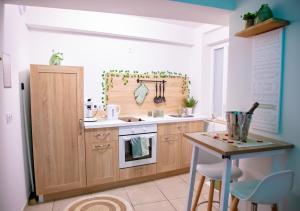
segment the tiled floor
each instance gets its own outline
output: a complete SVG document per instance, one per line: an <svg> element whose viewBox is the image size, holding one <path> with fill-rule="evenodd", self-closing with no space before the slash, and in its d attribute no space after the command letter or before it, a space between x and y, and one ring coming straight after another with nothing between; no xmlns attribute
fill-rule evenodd
<svg viewBox="0 0 300 211"><path fill-rule="evenodd" d="M99 194L103 193L117 196L125 199L130 202L135 211L157 211L161 210L166 211L180 211L184 210L184 209L188 187L188 174L178 175L179 176L170 177L153 181L106 191L92 194L91 195ZM62 211L67 205L73 201L78 199L83 196L80 196L71 198L32 206L27 206L24 211ZM202 191L200 201L204 201L207 200L208 192L208 185L205 185ZM205 211L207 204L203 204L198 207L198 211ZM218 205L214 203L213 211L218 211ZM216 190L215 195L217 199L218 193Z"/></svg>

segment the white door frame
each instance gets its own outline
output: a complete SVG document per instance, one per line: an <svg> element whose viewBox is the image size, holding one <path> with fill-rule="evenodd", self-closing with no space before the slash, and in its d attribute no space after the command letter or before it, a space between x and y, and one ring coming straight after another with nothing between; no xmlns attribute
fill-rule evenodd
<svg viewBox="0 0 300 211"><path fill-rule="evenodd" d="M222 113L224 114L226 109L227 97L227 85L228 65L228 47L229 45L228 40L225 41L221 43L215 44L210 45L210 61L209 61L211 65L210 66L210 85L209 89L210 95L209 108L210 114L213 114L213 101L214 83L214 50L222 48L224 48L224 61L223 66L224 70L223 75L223 92ZM220 117L216 117L219 119L223 119L226 117L224 116Z"/></svg>

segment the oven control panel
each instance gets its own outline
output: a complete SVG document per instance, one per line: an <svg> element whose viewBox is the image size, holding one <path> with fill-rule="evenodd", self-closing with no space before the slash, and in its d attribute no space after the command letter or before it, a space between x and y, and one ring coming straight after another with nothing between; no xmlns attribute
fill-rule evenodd
<svg viewBox="0 0 300 211"><path fill-rule="evenodd" d="M148 125L143 125L127 126L119 127L119 136L128 135L138 134L147 133L156 133L157 131L157 124L146 124Z"/></svg>

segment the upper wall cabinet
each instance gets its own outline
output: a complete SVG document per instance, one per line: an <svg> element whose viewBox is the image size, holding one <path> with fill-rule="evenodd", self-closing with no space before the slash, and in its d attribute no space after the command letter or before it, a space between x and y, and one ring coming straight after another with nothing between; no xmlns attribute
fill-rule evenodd
<svg viewBox="0 0 300 211"><path fill-rule="evenodd" d="M83 137L82 118L83 120L83 67L77 67L54 66L42 65L31 65L30 77L31 95L32 130L34 163L35 167L36 189L38 195L41 195L70 190L86 186L85 163L85 151Z"/></svg>

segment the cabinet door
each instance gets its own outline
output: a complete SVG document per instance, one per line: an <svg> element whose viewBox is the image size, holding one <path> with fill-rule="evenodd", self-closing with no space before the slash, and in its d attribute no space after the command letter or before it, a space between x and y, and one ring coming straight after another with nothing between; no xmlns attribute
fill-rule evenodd
<svg viewBox="0 0 300 211"><path fill-rule="evenodd" d="M192 156L192 144L190 143L189 142L187 138L185 138L182 134L181 145L181 166L182 168L189 167L190 165L191 160ZM192 122L183 122L182 128L184 128L185 132L202 132L204 129L204 123L201 121L194 121Z"/></svg>
<svg viewBox="0 0 300 211"><path fill-rule="evenodd" d="M169 135L159 136L158 139L158 154L157 171L158 173L163 172L175 170L180 168L180 146L181 144L180 135L175 134L173 135Z"/></svg>
<svg viewBox="0 0 300 211"><path fill-rule="evenodd" d="M86 161L87 181L87 185L90 186L102 184L117 181L119 173L118 162L118 141L103 142L101 141L95 141L92 139L86 139Z"/></svg>
<svg viewBox="0 0 300 211"><path fill-rule="evenodd" d="M31 93L32 134L33 142L33 150L35 170L36 188L37 194L40 195L70 190L86 186L85 167L85 155L82 124L83 114L83 67L77 67L52 66L44 65L31 65L30 79Z"/></svg>

